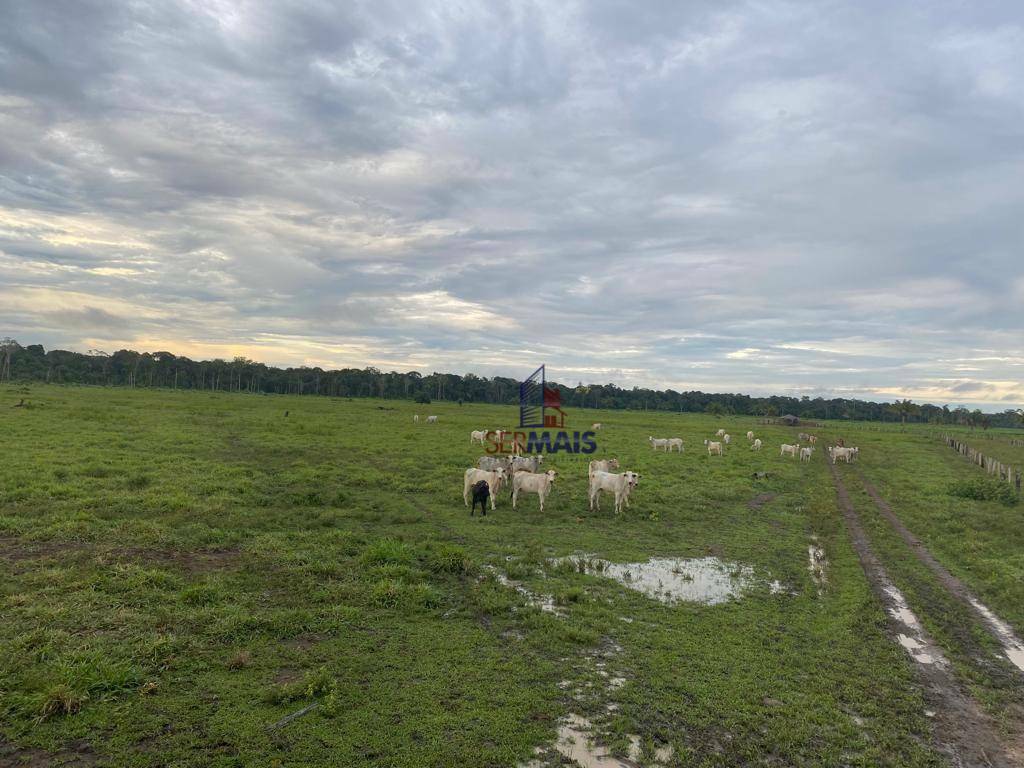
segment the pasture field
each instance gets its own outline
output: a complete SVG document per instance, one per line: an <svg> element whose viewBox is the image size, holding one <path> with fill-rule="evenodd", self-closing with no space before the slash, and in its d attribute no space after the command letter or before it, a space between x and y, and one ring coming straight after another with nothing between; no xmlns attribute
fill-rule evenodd
<svg viewBox="0 0 1024 768"><path fill-rule="evenodd" d="M493 514L471 517L462 500L462 473L482 452L469 444L469 430L515 426L518 410L509 407L192 392L34 386L0 391L0 765L225 766L559 766L559 728L587 720L595 744L642 765L947 766L949 729L865 574L837 501L836 482L844 483L875 554L950 662L952 677L993 724L992 765L1011 765L1021 743L1024 677L1002 654L1000 645L914 556L865 491L866 479L936 558L1018 633L1024 632L1024 531L1021 508L950 496L949 484L981 473L925 430L827 423L810 464L778 456L799 430L758 424L756 418L594 410L570 411L571 430L603 422L596 458L614 457L643 476L627 511L617 517L607 496L599 513L587 510L587 457L558 454L545 462L560 473L543 515L530 495L513 511L505 492ZM663 602L602 574L594 560L641 564L652 558L715 558L747 587L722 603ZM858 464L829 468L823 446L838 435L863 448ZM700 443L722 426L735 438L725 457L709 457ZM685 454L654 453L647 436L682 436ZM748 428L766 443L761 454L748 450ZM808 559L812 545L823 552L816 580ZM439 415L438 424L413 424L413 413Z"/></svg>

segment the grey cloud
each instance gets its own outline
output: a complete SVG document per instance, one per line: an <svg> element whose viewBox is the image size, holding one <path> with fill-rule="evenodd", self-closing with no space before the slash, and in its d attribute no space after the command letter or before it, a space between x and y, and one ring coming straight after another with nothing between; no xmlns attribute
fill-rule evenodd
<svg viewBox="0 0 1024 768"><path fill-rule="evenodd" d="M22 339L72 347L157 342L164 346L237 342L270 362L382 363L510 374L544 356L550 366L628 384L765 392L775 390L1021 403L1020 369L1022 206L1024 68L1018 55L1024 20L1012 2L985 5L767 2L408 3L28 3L8 1L0 34L0 326ZM150 311L129 325L81 313L110 301ZM980 357L962 371L944 360ZM60 309L35 304L43 294Z"/></svg>

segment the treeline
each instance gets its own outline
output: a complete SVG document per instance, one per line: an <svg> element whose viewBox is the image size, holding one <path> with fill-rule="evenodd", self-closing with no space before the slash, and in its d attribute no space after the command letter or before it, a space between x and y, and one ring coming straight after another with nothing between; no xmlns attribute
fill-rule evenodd
<svg viewBox="0 0 1024 768"><path fill-rule="evenodd" d="M375 368L327 370L316 367L276 368L242 357L196 361L167 352L142 353L124 349L111 354L93 350L87 354L62 350L45 351L41 345L24 346L7 339L0 346L0 381L41 382L139 387L154 387L236 392L409 399L425 402L436 400L507 404L518 404L519 381L511 378L435 373L425 376L417 372L384 372ZM567 408L593 408L741 414L771 417L788 414L810 419L841 419L958 424L981 428L1020 426L1020 414L1012 410L994 414L900 401L890 404L851 399L797 398L781 396L755 397L737 394L631 388L626 390L613 384L569 386L547 382L561 390L563 405Z"/></svg>

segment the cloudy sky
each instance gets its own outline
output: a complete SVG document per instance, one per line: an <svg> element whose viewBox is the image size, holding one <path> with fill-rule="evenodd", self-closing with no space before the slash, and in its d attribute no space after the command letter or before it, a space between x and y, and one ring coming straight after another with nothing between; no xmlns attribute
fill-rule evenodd
<svg viewBox="0 0 1024 768"><path fill-rule="evenodd" d="M244 355L270 363L521 375L545 361L554 379L750 393L818 394L1016 407L1024 403L1024 9L1018 2L776 2L594 0L590 2L314 2L0 0L0 334L51 348L166 350L195 357Z"/></svg>

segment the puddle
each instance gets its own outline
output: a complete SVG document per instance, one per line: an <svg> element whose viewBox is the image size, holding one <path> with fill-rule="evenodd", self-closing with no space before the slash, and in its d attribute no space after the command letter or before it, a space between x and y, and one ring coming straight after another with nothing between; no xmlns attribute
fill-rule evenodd
<svg viewBox="0 0 1024 768"><path fill-rule="evenodd" d="M655 558L643 563L615 563L586 555L576 555L551 560L555 565L569 561L580 571L611 578L629 588L666 603L680 601L695 602L711 605L719 604L739 596L763 583L757 578L751 566L721 560L715 557L687 559L667 558ZM767 584L772 593L783 592L784 588L777 580Z"/></svg>
<svg viewBox="0 0 1024 768"><path fill-rule="evenodd" d="M553 596L536 594L519 582L511 579L497 568L488 565L484 567L488 572L492 573L498 582L507 587L513 589L523 596L529 604L545 612L564 617L565 612L555 604Z"/></svg>
<svg viewBox="0 0 1024 768"><path fill-rule="evenodd" d="M592 723L585 718L576 714L569 714L559 727L555 748L562 756L584 768L636 768L640 755L640 740L638 736L629 736L631 742L629 760L624 760L613 756L608 748L592 741L588 734L592 729Z"/></svg>
<svg viewBox="0 0 1024 768"><path fill-rule="evenodd" d="M816 536L811 536L811 542L808 546L808 568L812 579L818 587L819 596L827 581L826 571L828 564L824 550L819 544Z"/></svg>
<svg viewBox="0 0 1024 768"><path fill-rule="evenodd" d="M897 634L897 640L906 649L913 659L919 663L927 665L935 664L944 667L947 663L940 651L926 640L924 630L917 618L910 609L903 595L896 587L889 585L884 587L884 591L891 599L891 604L886 606L887 612L904 626L905 632Z"/></svg>
<svg viewBox="0 0 1024 768"><path fill-rule="evenodd" d="M972 598L970 601L973 607L983 616L993 629L1003 647L1007 657L1019 670L1024 671L1024 644L1015 634L1010 626L1003 621L978 600Z"/></svg>

